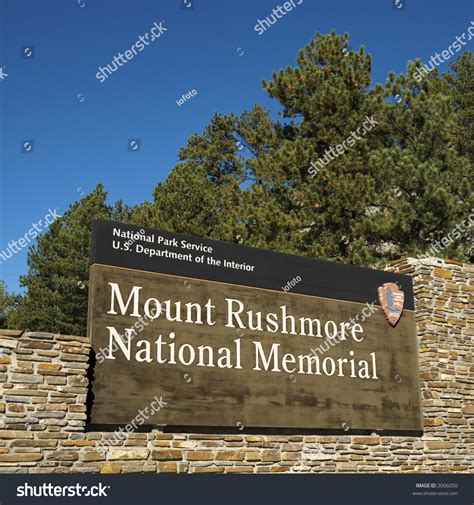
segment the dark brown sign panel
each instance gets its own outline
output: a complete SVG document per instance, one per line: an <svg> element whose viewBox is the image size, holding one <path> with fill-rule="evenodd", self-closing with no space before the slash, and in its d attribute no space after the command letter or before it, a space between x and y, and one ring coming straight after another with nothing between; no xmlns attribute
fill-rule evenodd
<svg viewBox="0 0 474 505"><path fill-rule="evenodd" d="M376 287L371 302L345 300L253 286L96 263L91 268L89 311L89 329L97 361L94 369L92 422L96 424L128 424L140 417L139 423L182 426L287 428L422 431L414 311L406 306L395 328L389 324L377 300ZM153 408L160 398L162 408ZM155 238L162 232L155 231Z"/></svg>

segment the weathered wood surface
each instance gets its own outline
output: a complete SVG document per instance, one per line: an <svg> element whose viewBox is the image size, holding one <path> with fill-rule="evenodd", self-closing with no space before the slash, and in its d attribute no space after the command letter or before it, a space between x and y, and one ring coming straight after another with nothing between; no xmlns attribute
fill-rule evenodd
<svg viewBox="0 0 474 505"><path fill-rule="evenodd" d="M133 344L144 339L154 343L159 335L168 343L169 332L175 332L176 347L183 343L212 346L215 351L223 346L235 349L234 339L240 339L242 369L159 364L152 352L153 362L138 362L133 358L128 362L121 351L115 352L116 359L96 363L94 368L92 422L99 424L128 424L157 397L163 396L168 405L148 419L146 424L221 427L311 428L340 430L345 426L352 430L422 430L419 388L418 357L413 310L405 310L395 329L389 325L380 307L363 324L365 338L359 344L350 338L331 347L319 358L350 358L349 353L353 349L356 359L370 359L370 353L376 352L378 380L338 376L337 370L332 376L255 370L255 341L259 341L268 352L272 343L279 343L280 354L310 354L312 349L324 344L324 338L225 328L225 297L237 298L254 311L275 312L284 303L291 314L339 322L349 321L364 308L364 304L275 291L101 265L91 267L89 318L89 333L95 353L108 346L109 336L106 326L113 326L121 333L137 321L134 317L106 314L110 307L110 290L108 282L119 282L125 300L134 285L142 286L140 311L143 315L143 301L150 297L166 300L205 303L211 297L217 319L215 326L170 322L161 317L151 322L133 339Z"/></svg>

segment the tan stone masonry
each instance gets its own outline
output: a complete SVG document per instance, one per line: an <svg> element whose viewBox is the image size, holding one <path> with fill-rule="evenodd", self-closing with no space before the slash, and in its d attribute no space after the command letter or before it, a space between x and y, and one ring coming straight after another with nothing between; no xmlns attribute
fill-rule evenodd
<svg viewBox="0 0 474 505"><path fill-rule="evenodd" d="M50 473L92 472L111 473L142 472L245 473L278 472L474 472L474 266L432 258L424 260L402 259L388 266L387 270L413 275L414 283L424 424L423 437L367 435L302 435L163 433L157 430L147 433L127 433L125 439L104 452L99 451L99 442L110 438L114 433L86 431L86 402L89 383L87 373L90 345L87 338L46 333L0 330L0 473Z"/></svg>

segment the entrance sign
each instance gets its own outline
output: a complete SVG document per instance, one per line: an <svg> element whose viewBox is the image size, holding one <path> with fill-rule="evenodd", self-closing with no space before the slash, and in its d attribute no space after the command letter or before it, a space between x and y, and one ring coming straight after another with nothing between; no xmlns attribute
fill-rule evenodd
<svg viewBox="0 0 474 505"><path fill-rule="evenodd" d="M156 396L165 398L166 407L147 417L147 424L225 428L291 428L296 429L422 431L412 282L410 277L381 271L333 263L102 220L94 222L88 326L96 359L94 370L92 420L94 424L129 424ZM391 291L380 298L392 311L402 307L395 326L387 323L379 295L388 285Z"/></svg>

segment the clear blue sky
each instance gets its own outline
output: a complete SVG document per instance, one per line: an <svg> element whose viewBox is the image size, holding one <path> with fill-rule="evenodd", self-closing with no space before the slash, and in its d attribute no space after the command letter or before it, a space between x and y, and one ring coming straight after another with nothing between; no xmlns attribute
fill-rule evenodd
<svg viewBox="0 0 474 505"><path fill-rule="evenodd" d="M193 9L184 9L181 0L126 1L110 0L1 1L0 66L8 76L0 81L1 113L0 177L1 191L0 252L7 247L8 242L23 235L52 208L61 213L84 192L92 190L99 181L104 184L111 202L120 198L131 205L149 198L157 182L165 178L176 161L177 151L192 133L201 131L215 111L237 113L259 101L277 112L277 104L270 101L261 89L261 79L270 77L273 70L295 63L296 51L311 39L316 31L326 33L334 28L338 33L349 32L352 48L364 44L373 57L373 81L384 81L388 71L403 72L408 60L420 57L426 61L436 52L447 48L474 20L474 2L467 0L401 0L406 6L394 11L391 0L305 0L259 37L254 25L284 1L268 0L193 0ZM110 63L115 55L128 49L153 26L155 20L168 30L101 83L96 77L97 69ZM26 271L27 248L0 265L0 276L11 290L18 290L18 276ZM193 88L198 94L179 107L175 101ZM128 140L141 139L140 151L127 151ZM33 139L33 152L21 153L22 141ZM27 50L34 45L31 58Z"/></svg>

